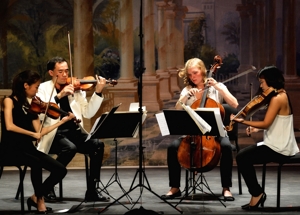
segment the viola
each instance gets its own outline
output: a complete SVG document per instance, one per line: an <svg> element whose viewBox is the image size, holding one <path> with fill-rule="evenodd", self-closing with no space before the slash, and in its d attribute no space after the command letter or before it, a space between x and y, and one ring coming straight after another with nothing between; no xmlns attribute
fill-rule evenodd
<svg viewBox="0 0 300 215"><path fill-rule="evenodd" d="M70 114L66 112L59 108L59 106L55 103L51 102L47 103L43 102L39 97L35 96L36 97L33 97L30 107L28 111L35 114L39 114L43 113L53 119L57 119L61 116L60 115L66 116ZM81 122L82 121L75 118L74 121L77 124Z"/></svg>
<svg viewBox="0 0 300 215"><path fill-rule="evenodd" d="M196 135L192 136L188 135L184 138L183 138L179 146L177 155L180 165L185 168L189 169L194 168L198 171L209 171L215 167L218 163L221 155L221 150L220 143L216 141L215 137L211 136L206 136ZM196 109L200 107L220 108L220 112L223 119L224 119L225 113L224 107L218 103L214 99L207 98L207 90L205 90L202 97L202 100L199 99L194 102L191 106L192 109ZM219 68L222 63L221 57L217 55L214 59L215 63L212 66L207 77L208 78L212 77L210 76L215 73L217 68Z"/></svg>
<svg viewBox="0 0 300 215"><path fill-rule="evenodd" d="M284 90L277 90L271 87L269 87L269 89L256 96L241 109L234 117L230 122L228 126L224 126L227 131L231 131L233 129L233 125L235 122L233 119L237 118L241 116L242 117L246 120L253 116L258 110L259 110L267 108L268 105L272 97L283 91Z"/></svg>
<svg viewBox="0 0 300 215"><path fill-rule="evenodd" d="M90 90L96 85L97 81L93 76L88 76L81 79L79 79L75 77L68 77L66 84L60 86L61 89L67 85L72 84L73 84L74 88L74 91L82 90L84 91L88 91ZM110 79L106 80L106 84L115 85L118 83L117 81L112 79L113 80Z"/></svg>

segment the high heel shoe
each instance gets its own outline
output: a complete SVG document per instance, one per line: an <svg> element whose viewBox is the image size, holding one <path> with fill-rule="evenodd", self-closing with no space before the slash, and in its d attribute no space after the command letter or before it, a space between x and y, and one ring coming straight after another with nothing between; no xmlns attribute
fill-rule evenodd
<svg viewBox="0 0 300 215"><path fill-rule="evenodd" d="M244 209L248 207L249 207L249 203L246 204L241 206L242 209Z"/></svg>
<svg viewBox="0 0 300 215"><path fill-rule="evenodd" d="M254 210L258 208L260 204L262 208L263 206L264 208L264 203L266 200L267 196L264 192L261 197L257 203L255 204L257 205L251 206L249 203L247 207L247 205L243 205L242 208L242 209L247 210Z"/></svg>
<svg viewBox="0 0 300 215"><path fill-rule="evenodd" d="M36 209L37 207L37 203L34 202L30 196L27 200L28 211L31 212L31 206L35 207ZM46 207L46 211L39 211L37 210L36 214L47 214L48 212L52 212L52 208L50 207Z"/></svg>

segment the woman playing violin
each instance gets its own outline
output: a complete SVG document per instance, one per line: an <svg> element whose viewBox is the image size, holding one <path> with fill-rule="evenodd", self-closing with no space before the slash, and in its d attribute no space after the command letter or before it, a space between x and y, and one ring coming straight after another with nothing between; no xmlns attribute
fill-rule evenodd
<svg viewBox="0 0 300 215"><path fill-rule="evenodd" d="M62 120L48 127L43 127L40 131L41 124L38 115L27 111L30 105L29 102L35 95L38 89L40 82L40 76L38 73L28 70L26 70L16 75L13 80L12 87L12 94L8 97L4 97L2 104L1 118L2 132L0 148L0 157L4 162L25 164L31 168L31 179L34 190L34 194L28 198L27 203L29 211L31 210L31 206L36 207L38 212L43 213L47 213L53 209L46 207L44 202L43 193L50 191L54 185L63 179L67 172L66 167L51 157L37 150L33 145L33 141L36 141L59 126L69 121L74 118L74 115L70 113L69 115L62 118ZM51 172L49 176L42 184L42 170L43 168Z"/></svg>
<svg viewBox="0 0 300 215"><path fill-rule="evenodd" d="M67 112L72 112L80 122L80 123L69 122L59 127L52 132L44 136L39 142L38 149L44 153L57 154L57 161L58 161L65 166L67 166L77 152L87 154L90 156L90 174L85 199L87 201L104 201L108 200L95 188L100 179L100 171L102 163L104 150L104 143L98 139L94 139L92 138L85 142L88 133L83 127L83 117L88 119L92 117L96 114L102 103L103 99L102 91L106 84L106 79L102 77L96 76L97 83L95 87L95 91L88 102L86 98L86 92L82 90L74 90L74 86L72 83L66 84L69 77L69 67L67 61L61 57L54 57L48 61L47 66L48 73L52 78L51 80L41 83L37 95L42 101L48 101L56 103L61 109ZM57 201L53 186L51 192L44 194L46 200L52 202ZM46 116L45 125L51 125L59 121L61 119L53 119Z"/></svg>
<svg viewBox="0 0 300 215"><path fill-rule="evenodd" d="M242 118L237 118L231 115L231 119L237 122L247 125L246 132L249 136L252 132L257 132L260 130L264 130L264 137L263 141L240 150L236 158L238 167L244 179L249 191L252 196L249 203L242 206L243 209L248 210L258 209L259 205L263 206L267 196L263 191L262 187L258 183L255 171L254 164L259 164L271 162L280 162L291 156L295 155L299 151L294 133L293 122L293 116L291 104L288 96L284 88L285 81L282 72L274 66L270 66L264 68L258 72L257 77L260 84L260 91L265 92L272 88L277 92L274 95L270 100L268 106L264 119L261 121L249 121Z"/></svg>
<svg viewBox="0 0 300 215"><path fill-rule="evenodd" d="M197 100L201 100L204 91L208 90L207 96L219 103L223 103L223 99L231 106L235 108L239 105L235 97L230 93L225 85L217 82L214 78L207 78L206 68L202 60L197 58L194 58L187 61L184 68L180 70L179 75L183 79L186 86L181 92L180 97L175 107L177 109L183 109L179 101L189 106L190 106ZM166 194L161 196L161 198L170 199L181 196L180 186L181 168L177 155L179 146L183 137L179 138L171 143L167 150L167 161L169 173L169 186L172 188ZM223 188L222 193L224 197L224 200L233 201L234 199L230 191L230 187L232 186L232 165L233 161L231 144L228 137L218 137L220 140L222 156L221 157L220 163L221 183Z"/></svg>

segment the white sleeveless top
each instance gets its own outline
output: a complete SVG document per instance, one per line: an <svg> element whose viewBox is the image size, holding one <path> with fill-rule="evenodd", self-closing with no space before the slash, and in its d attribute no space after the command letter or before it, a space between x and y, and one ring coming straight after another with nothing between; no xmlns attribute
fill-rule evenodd
<svg viewBox="0 0 300 215"><path fill-rule="evenodd" d="M277 115L274 121L270 127L268 129L264 130L264 141L257 144L258 146L263 144L275 151L286 156L292 156L299 152L299 150L295 137L293 123L293 114L285 116L281 115Z"/></svg>

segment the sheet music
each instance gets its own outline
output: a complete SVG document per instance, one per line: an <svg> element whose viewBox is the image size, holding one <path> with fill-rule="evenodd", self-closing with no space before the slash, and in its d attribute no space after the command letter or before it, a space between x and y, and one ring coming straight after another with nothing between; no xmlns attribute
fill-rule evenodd
<svg viewBox="0 0 300 215"><path fill-rule="evenodd" d="M139 103L137 102L133 103L130 103L129 110L131 112L139 111ZM142 124L143 124L147 116L146 106L142 106L143 113L142 118ZM133 135L133 138L136 138L139 132L139 125L138 125Z"/></svg>
<svg viewBox="0 0 300 215"><path fill-rule="evenodd" d="M204 120L189 106L187 106L180 101L179 101L183 108L184 108L194 121L195 122L202 133L203 134L204 134L208 131L211 131L211 126Z"/></svg>
<svg viewBox="0 0 300 215"><path fill-rule="evenodd" d="M85 141L85 142L89 140L92 136L98 129L104 121L106 117L108 117L109 114L113 114L118 108L122 103L119 103L119 104L115 106L103 117L103 115L102 115L96 119L95 123L94 124ZM103 119L99 125L98 124L98 123L101 118L103 118Z"/></svg>
<svg viewBox="0 0 300 215"><path fill-rule="evenodd" d="M200 111L213 111L214 113L218 128L219 133L221 137L225 137L226 136L221 115L220 110L219 108L198 108L196 109L195 110L195 111L199 110Z"/></svg>
<svg viewBox="0 0 300 215"><path fill-rule="evenodd" d="M129 110L130 111L138 111L139 109L139 103L137 102L133 103L130 103ZM146 106L142 106L142 110L145 111L146 111Z"/></svg>
<svg viewBox="0 0 300 215"><path fill-rule="evenodd" d="M155 114L156 118L158 122L158 123L162 136L170 135L170 133L166 120L164 113L163 112L161 113Z"/></svg>

